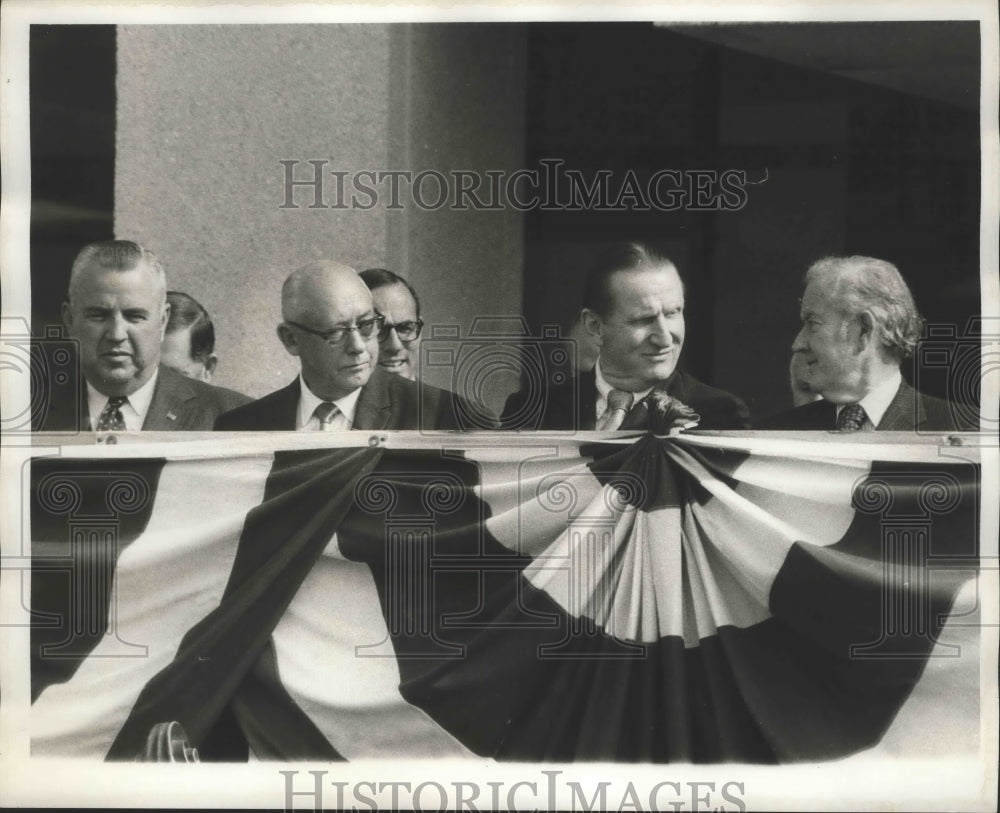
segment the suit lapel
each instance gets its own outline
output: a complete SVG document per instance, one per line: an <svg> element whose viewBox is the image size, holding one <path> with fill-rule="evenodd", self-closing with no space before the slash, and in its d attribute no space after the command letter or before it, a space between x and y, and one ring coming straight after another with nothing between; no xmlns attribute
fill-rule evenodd
<svg viewBox="0 0 1000 813"><path fill-rule="evenodd" d="M169 368L160 366L152 400L142 426L143 430L169 430L183 427L183 422L186 402L196 396L185 377Z"/></svg>
<svg viewBox="0 0 1000 813"><path fill-rule="evenodd" d="M391 401L389 393L390 375L377 368L373 372L368 381L362 388L356 404L355 414L352 429L374 430L387 428L391 415Z"/></svg>
<svg viewBox="0 0 1000 813"><path fill-rule="evenodd" d="M836 421L837 417L836 404L825 400L820 400L800 408L806 411L804 414L807 420L803 422L803 426L796 428L832 431L836 429Z"/></svg>
<svg viewBox="0 0 1000 813"><path fill-rule="evenodd" d="M885 431L911 431L921 426L925 420L924 407L914 390L904 381L900 386L878 425L876 430Z"/></svg>
<svg viewBox="0 0 1000 813"><path fill-rule="evenodd" d="M240 409L247 409L255 413L253 418L254 428L260 431L294 431L296 427L300 394L299 378L297 376L289 385L266 396L258 401Z"/></svg>
<svg viewBox="0 0 1000 813"><path fill-rule="evenodd" d="M301 392L299 380L297 376L286 388L278 391L275 404L277 408L273 411L274 423L273 430L295 430L298 416L298 406Z"/></svg>

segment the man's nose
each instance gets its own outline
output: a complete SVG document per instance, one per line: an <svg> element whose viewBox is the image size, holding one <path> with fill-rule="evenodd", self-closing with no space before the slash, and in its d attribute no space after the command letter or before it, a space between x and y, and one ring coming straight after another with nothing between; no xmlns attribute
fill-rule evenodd
<svg viewBox="0 0 1000 813"><path fill-rule="evenodd" d="M366 342L359 330L349 330L345 339L345 347L348 352L356 355L362 353L367 347Z"/></svg>
<svg viewBox="0 0 1000 813"><path fill-rule="evenodd" d="M388 333L381 345L384 350L395 353L403 349L404 346L397 333L394 327L388 329Z"/></svg>
<svg viewBox="0 0 1000 813"><path fill-rule="evenodd" d="M111 317L106 327L105 334L108 339L115 342L124 342L128 337L126 320L120 315L116 315Z"/></svg>
<svg viewBox="0 0 1000 813"><path fill-rule="evenodd" d="M808 350L808 344L805 333L806 333L806 326L804 325L796 335L791 348L793 353L800 353Z"/></svg>
<svg viewBox="0 0 1000 813"><path fill-rule="evenodd" d="M668 346L676 341L671 329L671 321L661 314L655 321L650 334L650 338L657 346L664 347Z"/></svg>

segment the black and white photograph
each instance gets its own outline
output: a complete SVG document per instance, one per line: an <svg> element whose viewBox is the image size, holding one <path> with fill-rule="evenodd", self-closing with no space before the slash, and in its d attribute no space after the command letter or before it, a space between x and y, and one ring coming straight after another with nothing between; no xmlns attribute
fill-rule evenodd
<svg viewBox="0 0 1000 813"><path fill-rule="evenodd" d="M2 535L0 630L0 800L5 806L419 810L993 810L997 805L1000 428L1000 177L998 13L994 3L750 3L506 6L9 2L1 9Z"/></svg>

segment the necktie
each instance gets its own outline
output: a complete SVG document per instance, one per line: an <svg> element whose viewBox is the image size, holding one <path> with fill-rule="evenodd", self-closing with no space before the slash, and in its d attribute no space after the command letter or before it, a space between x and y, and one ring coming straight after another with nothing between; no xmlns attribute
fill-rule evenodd
<svg viewBox="0 0 1000 813"><path fill-rule="evenodd" d="M102 432L109 431L125 431L126 427L123 416L120 410L121 406L127 402L127 397L111 397L99 416L96 431Z"/></svg>
<svg viewBox="0 0 1000 813"><path fill-rule="evenodd" d="M313 413L319 422L321 431L327 430L334 419L340 412L337 406L329 402L323 402L317 406Z"/></svg>
<svg viewBox="0 0 1000 813"><path fill-rule="evenodd" d="M858 402L844 406L841 410L836 422L836 430L846 432L855 432L860 430L867 420L867 416L863 407Z"/></svg>
<svg viewBox="0 0 1000 813"><path fill-rule="evenodd" d="M634 400L634 393L613 389L608 394L606 410L596 425L596 430L613 431L619 429Z"/></svg>

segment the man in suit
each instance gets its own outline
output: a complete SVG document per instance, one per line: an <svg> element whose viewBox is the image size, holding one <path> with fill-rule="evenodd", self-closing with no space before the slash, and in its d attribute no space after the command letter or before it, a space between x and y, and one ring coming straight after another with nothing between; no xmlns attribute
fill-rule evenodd
<svg viewBox="0 0 1000 813"><path fill-rule="evenodd" d="M385 320L374 308L372 294L354 269L333 261L319 260L290 274L282 289L282 321L276 332L287 352L298 358L302 372L288 386L220 417L215 426L217 430L267 431L280 430L388 430L485 428L490 423L465 400L445 391L388 372L378 367L379 343Z"/></svg>
<svg viewBox="0 0 1000 813"><path fill-rule="evenodd" d="M360 276L371 291L375 309L386 319L380 336L378 366L386 371L414 380L418 377L420 356L419 349L423 321L420 317L420 304L415 290L404 278L387 269L373 268L361 272Z"/></svg>
<svg viewBox="0 0 1000 813"><path fill-rule="evenodd" d="M863 431L948 431L976 429L949 402L918 393L901 378L900 364L912 354L924 326L909 289L897 268L887 261L864 256L824 257L806 271L800 314L803 325L792 346L808 388L822 399L802 405L764 421L760 429Z"/></svg>
<svg viewBox="0 0 1000 813"><path fill-rule="evenodd" d="M80 368L84 378L79 399L50 404L38 431L59 431L210 430L219 414L250 398L185 377L160 364L160 348L169 314L164 270L153 253L132 241L114 240L91 243L80 251L72 266L67 301L63 305L63 320L70 337L78 342Z"/></svg>
<svg viewBox="0 0 1000 813"><path fill-rule="evenodd" d="M625 243L601 254L586 280L582 324L600 351L595 367L533 398L528 388L509 397L500 420L505 428L562 430L581 429L647 429L649 421L647 399L655 389L683 402L701 416L698 428L725 429L749 428L749 417L746 405L733 395L700 382L677 367L685 335L684 288L677 269L669 259L640 243Z"/></svg>

